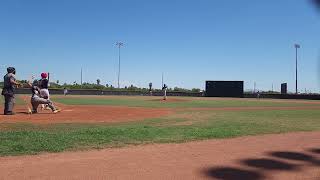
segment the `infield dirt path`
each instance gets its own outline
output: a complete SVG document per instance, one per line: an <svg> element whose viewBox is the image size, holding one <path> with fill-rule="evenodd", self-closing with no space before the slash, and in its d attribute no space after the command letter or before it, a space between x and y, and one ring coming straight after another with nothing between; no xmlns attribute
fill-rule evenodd
<svg viewBox="0 0 320 180"><path fill-rule="evenodd" d="M137 179L141 180L158 179L211 179L234 180L245 180L276 179L286 180L301 179L320 179L320 132L311 132L309 133L295 133L279 135L269 135L253 137L245 137L223 140L212 140L197 142L193 142L182 144L169 144L151 145L132 147L117 149L107 149L98 151L80 152L71 152L56 154L45 154L37 156L11 157L0 158L0 179L94 179Z"/></svg>
<svg viewBox="0 0 320 180"><path fill-rule="evenodd" d="M0 114L0 123L13 123L17 122L40 123L50 124L57 123L111 123L126 122L142 120L149 118L155 118L170 115L175 111L167 108L150 108L136 107L114 106L92 105L80 105L76 106L59 104L59 108L63 108L60 113L54 114L49 110L45 110L41 111L37 114L33 114L31 115L27 114L27 107L22 105L16 106L15 110L17 114L13 116L5 116L2 114Z"/></svg>
<svg viewBox="0 0 320 180"><path fill-rule="evenodd" d="M23 105L16 106L15 111L17 114L13 116L5 116L0 113L0 123L10 123L23 122L44 124L67 123L116 123L120 122L141 121L150 118L157 118L166 116L174 114L180 111L244 111L267 110L320 110L320 106L301 106L279 107L222 107L200 108L156 108L134 107L118 106L96 105L67 105L59 104L59 108L63 108L61 112L57 114L53 114L51 111L47 110L39 111L39 113L30 115L27 112L28 107Z"/></svg>

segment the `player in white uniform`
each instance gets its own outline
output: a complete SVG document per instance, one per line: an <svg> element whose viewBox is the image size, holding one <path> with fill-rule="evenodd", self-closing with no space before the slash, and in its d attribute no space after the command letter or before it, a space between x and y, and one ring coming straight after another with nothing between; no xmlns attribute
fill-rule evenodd
<svg viewBox="0 0 320 180"><path fill-rule="evenodd" d="M166 84L164 84L162 88L164 95L164 96L163 100L167 100L167 88L168 88Z"/></svg>

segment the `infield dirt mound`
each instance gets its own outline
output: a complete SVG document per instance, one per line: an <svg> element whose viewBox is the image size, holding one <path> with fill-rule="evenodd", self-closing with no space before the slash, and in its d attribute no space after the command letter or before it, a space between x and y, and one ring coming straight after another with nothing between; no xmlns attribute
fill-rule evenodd
<svg viewBox="0 0 320 180"><path fill-rule="evenodd" d="M0 115L0 122L20 122L43 123L93 123L116 122L125 122L143 120L149 118L155 118L165 116L173 113L173 110L168 109L164 108L146 108L134 107L112 106L94 106L90 105L72 106L58 105L62 110L59 114L54 114L47 110L41 111L37 114L28 115L26 106L19 106L15 107L17 114L13 116L8 116Z"/></svg>

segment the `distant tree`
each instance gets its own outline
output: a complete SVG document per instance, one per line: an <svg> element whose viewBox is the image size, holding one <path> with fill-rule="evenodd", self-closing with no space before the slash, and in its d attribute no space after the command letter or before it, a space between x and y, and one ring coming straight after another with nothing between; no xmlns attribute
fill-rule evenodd
<svg viewBox="0 0 320 180"><path fill-rule="evenodd" d="M28 81L26 80L21 80L18 82L22 85L19 87L24 88L28 87ZM3 86L3 85L2 84L2 86Z"/></svg>
<svg viewBox="0 0 320 180"><path fill-rule="evenodd" d="M58 84L53 82L50 82L50 88L59 88L62 87Z"/></svg>
<svg viewBox="0 0 320 180"><path fill-rule="evenodd" d="M143 90L143 89L133 86L135 85L130 85L130 87L128 87L128 90L134 91L138 91L141 90L139 91Z"/></svg>
<svg viewBox="0 0 320 180"><path fill-rule="evenodd" d="M195 92L200 92L201 90L197 88L194 88L190 91Z"/></svg>
<svg viewBox="0 0 320 180"><path fill-rule="evenodd" d="M270 91L264 91L261 93L270 94L279 94L281 92L274 91L268 90Z"/></svg>
<svg viewBox="0 0 320 180"><path fill-rule="evenodd" d="M114 87L110 84L103 85L99 84L101 83L100 79L97 79L97 83L93 83L83 82L83 84L81 85L77 83L77 81L72 82L74 83L67 84L69 83L58 84L61 81L57 80L54 82L50 82L50 88L58 88L77 89L88 89L111 90L115 90L119 91L123 90L130 91L140 91L145 93L149 93L150 91L150 87L152 90L152 92L162 92L162 89L155 89L157 88L152 89L152 83L149 83L149 88L145 87L143 88L137 87L132 84L129 86L125 86L124 88L120 89L118 89ZM168 88L167 91L170 92L174 91L185 92L200 92L201 90L196 88L190 89L192 90L176 87L174 88ZM28 88L27 84L25 83L27 82L26 80L22 80L20 81L23 85L22 87ZM0 82L0 87L2 86L3 88L3 82Z"/></svg>
<svg viewBox="0 0 320 180"><path fill-rule="evenodd" d="M184 92L190 92L190 90L182 88L176 87L175 86L173 90L175 91Z"/></svg>

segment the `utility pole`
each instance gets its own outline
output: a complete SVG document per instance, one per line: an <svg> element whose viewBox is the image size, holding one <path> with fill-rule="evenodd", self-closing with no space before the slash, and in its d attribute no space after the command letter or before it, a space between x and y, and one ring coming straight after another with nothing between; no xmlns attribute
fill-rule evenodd
<svg viewBox="0 0 320 180"><path fill-rule="evenodd" d="M117 42L116 45L118 46L119 50L119 62L118 66L119 64L118 69L118 87L120 90L120 79L121 65L121 56L120 58L121 54L121 47L125 44L121 42Z"/></svg>
<svg viewBox="0 0 320 180"><path fill-rule="evenodd" d="M81 81L81 87L83 84L83 72L81 67L81 79L80 83Z"/></svg>
<svg viewBox="0 0 320 180"><path fill-rule="evenodd" d="M298 49L302 47L298 44L296 44L294 45L296 52L296 94L298 94Z"/></svg>
<svg viewBox="0 0 320 180"><path fill-rule="evenodd" d="M160 88L163 88L164 84L164 73L162 71L162 87Z"/></svg>

